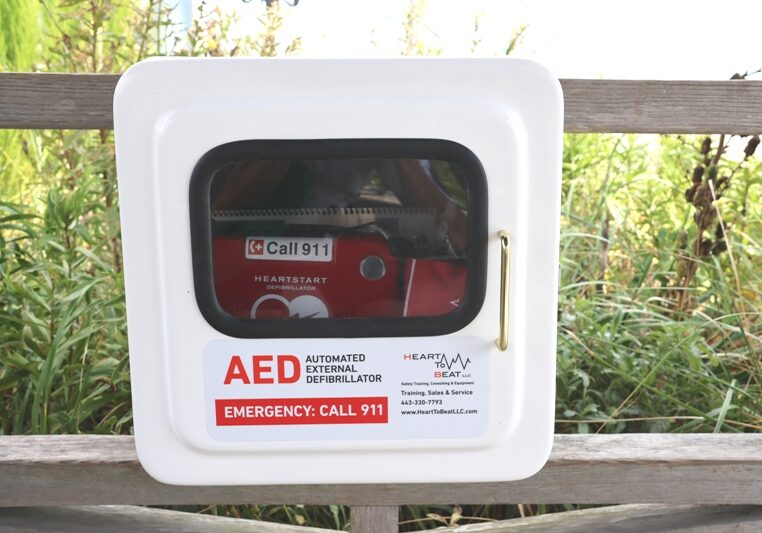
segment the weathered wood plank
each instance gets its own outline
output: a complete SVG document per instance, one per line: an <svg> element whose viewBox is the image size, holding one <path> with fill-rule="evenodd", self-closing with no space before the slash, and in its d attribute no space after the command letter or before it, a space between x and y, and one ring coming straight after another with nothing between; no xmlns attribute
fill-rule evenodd
<svg viewBox="0 0 762 533"><path fill-rule="evenodd" d="M230 518L132 506L86 506L65 508L45 507L11 508L0 509L0 533L100 533L106 531L110 533L132 533L136 531L163 533L169 532L184 533L328 533L332 530L270 523L259 521Z"/></svg>
<svg viewBox="0 0 762 533"><path fill-rule="evenodd" d="M119 504L311 503L315 504L394 505L425 503L627 503L762 504L762 434L628 434L624 435L557 435L549 464L536 476L519 482L485 483L254 486L242 487L195 487L163 485L150 478L138 464L132 437L106 436L0 436L0 506Z"/></svg>
<svg viewBox="0 0 762 533"><path fill-rule="evenodd" d="M113 129L112 107L114 90L119 77L118 75L33 73L0 73L0 128L36 129Z"/></svg>
<svg viewBox="0 0 762 533"><path fill-rule="evenodd" d="M364 506L360 505L350 507L350 511L351 533L393 533L399 531L399 508L396 506Z"/></svg>
<svg viewBox="0 0 762 533"><path fill-rule="evenodd" d="M676 506L648 504L644 505L623 505L550 514L534 517L487 523L473 524L445 529L448 533L511 533L515 532L548 533L562 531L566 533L636 533L647 532L714 533L720 531L746 532L750 533L762 531L762 506L706 506L688 505ZM442 528L434 531L445 531Z"/></svg>
<svg viewBox="0 0 762 533"><path fill-rule="evenodd" d="M563 79L566 132L696 133L762 133L762 81L668 81L638 80L592 80ZM119 75L27 73L0 73L0 128L79 129L112 129L112 95Z"/></svg>
<svg viewBox="0 0 762 533"><path fill-rule="evenodd" d="M723 81L664 81L642 80L562 80L566 110L566 132L670 133L717 133L746 134L762 132L762 82L745 80Z"/></svg>

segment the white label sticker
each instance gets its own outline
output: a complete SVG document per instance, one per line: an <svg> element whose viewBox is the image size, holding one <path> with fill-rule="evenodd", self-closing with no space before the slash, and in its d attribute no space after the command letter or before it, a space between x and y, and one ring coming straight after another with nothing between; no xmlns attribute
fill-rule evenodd
<svg viewBox="0 0 762 533"><path fill-rule="evenodd" d="M287 341L293 348L286 352L283 341L255 340L219 340L207 343L203 355L207 428L212 438L225 441L469 438L481 437L487 430L489 395L489 342L476 336L414 339L334 339L321 343L298 339Z"/></svg>
<svg viewBox="0 0 762 533"><path fill-rule="evenodd" d="M276 238L270 237L247 237L246 241L245 258L252 260L268 260L330 262L333 257L333 238L296 238L280 237Z"/></svg>

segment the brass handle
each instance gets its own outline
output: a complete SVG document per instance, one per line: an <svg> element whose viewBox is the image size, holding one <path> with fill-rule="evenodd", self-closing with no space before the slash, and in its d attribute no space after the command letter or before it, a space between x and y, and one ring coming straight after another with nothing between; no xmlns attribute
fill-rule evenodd
<svg viewBox="0 0 762 533"><path fill-rule="evenodd" d="M511 250L509 234L505 231L501 230L498 234L501 241L501 265L500 278L501 282L500 291L499 335L496 344L501 351L506 351L508 347L509 331L509 304L510 282L510 256Z"/></svg>

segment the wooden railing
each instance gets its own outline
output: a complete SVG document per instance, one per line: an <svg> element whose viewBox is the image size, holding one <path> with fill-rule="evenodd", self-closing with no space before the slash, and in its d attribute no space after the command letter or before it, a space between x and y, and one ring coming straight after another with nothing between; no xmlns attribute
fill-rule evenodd
<svg viewBox="0 0 762 533"><path fill-rule="evenodd" d="M623 435L557 435L549 463L538 475L523 481L505 483L320 485L221 487L184 487L163 485L150 478L137 463L132 437L83 435L0 437L0 531L42 531L53 524L59 531L81 531L86 523L110 531L158 530L195 531L305 531L309 529L135 507L140 505L276 503L350 504L353 532L396 532L399 506L405 504L460 503L488 504L511 503L567 503L628 504L475 526L462 526L452 531L562 531L669 530L714 531L732 527L744 530L762 530L762 434L627 434ZM728 81L724 82L563 80L566 132L673 133L762 133L762 81ZM112 125L112 97L118 75L89 75L0 73L0 128L77 129L110 129Z"/></svg>
<svg viewBox="0 0 762 533"><path fill-rule="evenodd" d="M762 128L762 81L667 81L589 80L569 79L562 81L565 105L565 131L571 133L602 132L633 133L759 133ZM56 74L0 73L0 128L51 129L111 129L113 125L112 109L113 91L120 76L95 74Z"/></svg>

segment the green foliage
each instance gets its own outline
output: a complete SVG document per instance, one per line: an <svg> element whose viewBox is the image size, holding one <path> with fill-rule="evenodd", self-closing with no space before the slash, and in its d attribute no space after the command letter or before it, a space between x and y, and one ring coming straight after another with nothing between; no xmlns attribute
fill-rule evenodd
<svg viewBox="0 0 762 533"><path fill-rule="evenodd" d="M689 185L701 142L698 138L593 135L568 135L565 140L561 253L557 411L559 432L613 431L737 431L762 427L761 380L762 328L758 303L762 288L762 274L752 265L762 252L760 165L756 161L736 176L736 182L716 205L728 225L739 229L728 235L731 254L713 255L698 258L694 286L680 286L680 238L693 222L693 206L685 201L684 190ZM679 296L688 292L697 304L688 309L678 307Z"/></svg>
<svg viewBox="0 0 762 533"><path fill-rule="evenodd" d="M31 71L36 66L41 50L40 41L42 33L42 20L39 0L1 0L0 5L0 71ZM23 132L0 130L0 186L6 198L17 198L21 191L23 179L29 174L30 169L23 152L28 137Z"/></svg>
<svg viewBox="0 0 762 533"><path fill-rule="evenodd" d="M40 3L36 0L3 0L0 4L0 70L21 71L30 70L35 65L39 48L41 33Z"/></svg>
<svg viewBox="0 0 762 533"><path fill-rule="evenodd" d="M29 212L28 208L5 203L0 204L0 281L0 358L3 363L0 373L0 434L40 433L125 433L132 426L126 348L125 310L122 277L109 259L113 221L109 221L96 177L81 179L79 186L70 190L53 189L48 192L42 217Z"/></svg>
<svg viewBox="0 0 762 533"><path fill-rule="evenodd" d="M44 0L46 26L49 30L44 41L43 66L48 71L102 73L120 73L134 63L151 56L168 53L168 42L174 28L169 17L170 11L161 0L143 0L135 2L124 2L112 0Z"/></svg>

